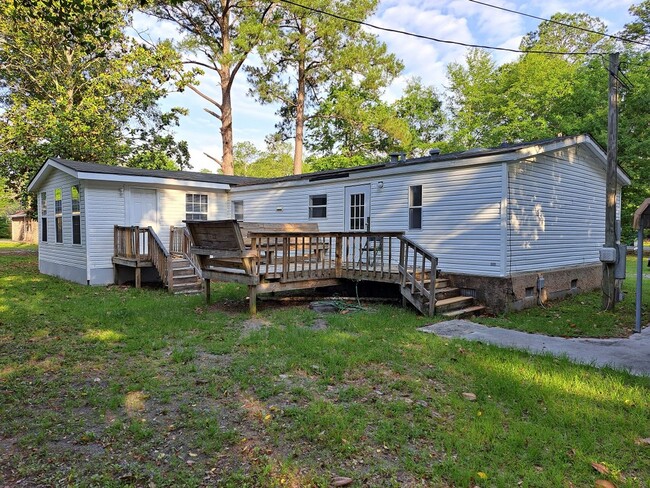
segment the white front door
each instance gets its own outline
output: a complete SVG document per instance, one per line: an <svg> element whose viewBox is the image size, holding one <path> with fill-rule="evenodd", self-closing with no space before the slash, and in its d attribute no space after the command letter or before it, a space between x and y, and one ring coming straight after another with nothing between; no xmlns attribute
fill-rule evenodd
<svg viewBox="0 0 650 488"><path fill-rule="evenodd" d="M370 231L370 193L371 187L369 183L362 185L358 185L345 187L345 232L359 232Z"/></svg>
<svg viewBox="0 0 650 488"><path fill-rule="evenodd" d="M134 226L145 227L151 226L158 232L157 198L157 194L156 190L142 189L137 188L131 190L130 195L131 204L130 207L130 225Z"/></svg>
<svg viewBox="0 0 650 488"><path fill-rule="evenodd" d="M156 190L134 188L130 192L129 218L131 226L137 226L141 228L146 228L151 226L157 234L158 232L157 197ZM140 233L137 240L140 254L148 254L148 234L144 233Z"/></svg>

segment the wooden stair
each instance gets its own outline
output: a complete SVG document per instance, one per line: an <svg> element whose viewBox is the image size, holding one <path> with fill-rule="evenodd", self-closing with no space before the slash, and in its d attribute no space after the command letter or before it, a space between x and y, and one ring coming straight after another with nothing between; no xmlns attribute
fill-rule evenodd
<svg viewBox="0 0 650 488"><path fill-rule="evenodd" d="M486 307L477 303L475 298L468 296L462 296L460 289L449 286L449 279L439 279L436 283L436 302L435 306L437 312L446 317L453 318L464 318L480 314ZM439 288L439 283L446 286L445 288Z"/></svg>
<svg viewBox="0 0 650 488"><path fill-rule="evenodd" d="M203 287L202 279L198 274L196 270L192 265L189 260L182 256L178 255L173 255L172 262L172 270L173 278L171 291L175 294L195 294L202 293Z"/></svg>
<svg viewBox="0 0 650 488"><path fill-rule="evenodd" d="M444 278L437 278L435 286L435 313L451 318L464 318L479 314L486 308L476 302L475 298L468 296L462 296L459 288L450 286L449 280ZM412 291L408 285L402 288L402 294L405 300L412 304L415 308L425 315L428 315L428 299L416 290ZM429 279L422 282L427 286L431 283Z"/></svg>

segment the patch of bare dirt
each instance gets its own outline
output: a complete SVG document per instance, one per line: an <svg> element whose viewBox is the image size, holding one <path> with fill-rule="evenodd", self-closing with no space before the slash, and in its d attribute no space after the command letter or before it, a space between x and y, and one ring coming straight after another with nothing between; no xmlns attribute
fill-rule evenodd
<svg viewBox="0 0 650 488"><path fill-rule="evenodd" d="M37 251L36 250L20 249L11 249L9 250L0 250L0 255L26 256L31 255L36 255Z"/></svg>
<svg viewBox="0 0 650 488"><path fill-rule="evenodd" d="M252 332L257 331L265 327L270 325L270 322L262 319L256 318L252 318L243 322L242 325L241 337L244 338L251 334Z"/></svg>

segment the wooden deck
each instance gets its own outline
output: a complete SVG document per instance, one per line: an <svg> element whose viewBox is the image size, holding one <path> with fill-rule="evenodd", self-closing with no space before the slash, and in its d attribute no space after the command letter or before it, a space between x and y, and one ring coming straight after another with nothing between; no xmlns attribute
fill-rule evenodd
<svg viewBox="0 0 650 488"><path fill-rule="evenodd" d="M336 285L345 280L368 281L399 284L404 298L426 315L433 315L435 308L435 294L437 259L427 251L403 236L403 232L368 232L364 233L279 231L249 232L245 239L239 224L235 221L198 221L186 222L195 244L190 251L199 256L203 277L206 281L206 299L210 301L210 280L242 283L249 287L250 312L256 313L256 294ZM296 229L300 224L290 224Z"/></svg>
<svg viewBox="0 0 650 488"><path fill-rule="evenodd" d="M207 301L210 301L210 281L236 282L249 286L250 313L256 313L257 294L291 290L310 289L341 284L345 280L398 284L405 304L410 303L424 315L433 315L438 307L447 314L463 313L453 309L472 310L472 297L459 297L461 291L448 285L448 281L438 279L437 258L427 250L405 237L402 232L319 232L315 223L239 223L233 220L216 221L189 221L186 227L171 227L169 248L165 248L152 228L115 226L113 263L117 282L119 266L134 268L136 287L141 287L142 268L155 268L169 292L184 293L200 291L202 278Z"/></svg>

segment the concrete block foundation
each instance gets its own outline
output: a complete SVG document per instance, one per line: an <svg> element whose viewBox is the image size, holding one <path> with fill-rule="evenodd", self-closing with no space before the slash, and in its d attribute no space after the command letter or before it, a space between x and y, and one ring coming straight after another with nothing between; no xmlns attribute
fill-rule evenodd
<svg viewBox="0 0 650 488"><path fill-rule="evenodd" d="M515 274L508 277L489 277L442 272L440 277L449 278L451 286L459 288L462 295L474 297L480 303L486 306L489 313L497 314L513 310L520 310L536 306L541 303L601 288L602 277L602 264L592 264L583 266L569 267L530 273Z"/></svg>

